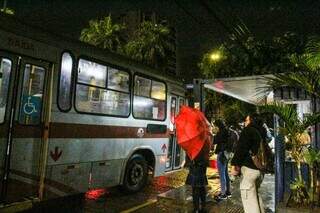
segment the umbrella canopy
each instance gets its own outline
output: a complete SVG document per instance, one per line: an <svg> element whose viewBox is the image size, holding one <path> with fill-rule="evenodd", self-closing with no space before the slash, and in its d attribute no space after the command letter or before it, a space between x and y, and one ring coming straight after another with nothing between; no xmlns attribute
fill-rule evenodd
<svg viewBox="0 0 320 213"><path fill-rule="evenodd" d="M210 146L210 140L209 125L203 113L196 109L185 106L182 106L178 115L175 119L177 138L178 143L186 152L190 159L195 159L203 147L206 142Z"/></svg>

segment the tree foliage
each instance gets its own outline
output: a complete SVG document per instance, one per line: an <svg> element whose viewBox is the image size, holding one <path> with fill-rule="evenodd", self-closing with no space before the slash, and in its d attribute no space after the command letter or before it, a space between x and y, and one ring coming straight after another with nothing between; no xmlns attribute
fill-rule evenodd
<svg viewBox="0 0 320 213"><path fill-rule="evenodd" d="M301 165L304 160L314 160L310 158L313 153L309 153L307 156L304 150L305 143L303 134L306 134L307 128L320 122L320 113L309 115L301 119L298 116L296 109L292 106L284 104L278 103L274 103L269 105L263 106L261 110L273 113L279 116L281 120L286 124L279 128L281 134L286 137L286 144L288 145L290 154L296 163L297 169L297 177L294 183L290 186L292 191L291 198L296 204L308 204L309 198L307 191L306 186L302 177L301 169Z"/></svg>
<svg viewBox="0 0 320 213"><path fill-rule="evenodd" d="M10 15L14 15L15 13L16 12L12 9L7 7L5 8L0 9L0 12Z"/></svg>
<svg viewBox="0 0 320 213"><path fill-rule="evenodd" d="M278 73L272 78L268 78L268 83L271 89L275 88L279 88L284 86L295 87L301 88L305 90L315 97L320 97L320 38L314 37L308 38L308 41L305 50L303 54L293 54L290 59L293 66L293 68L290 72L286 73Z"/></svg>
<svg viewBox="0 0 320 213"><path fill-rule="evenodd" d="M89 23L89 27L82 30L80 37L80 40L84 42L88 43L101 48L110 50L111 51L120 53L123 51L123 47L125 42L124 30L126 29L125 25L121 24L117 24L113 23L110 15L100 20L91 20Z"/></svg>
<svg viewBox="0 0 320 213"><path fill-rule="evenodd" d="M168 56L174 49L172 42L170 39L170 31L168 27L161 24L157 24L149 21L143 21L133 34L134 36L129 37L124 24L113 23L110 15L100 20L91 20L89 23L89 27L82 30L80 40L101 48L113 51L149 65L159 68L165 68L168 63Z"/></svg>
<svg viewBox="0 0 320 213"><path fill-rule="evenodd" d="M248 36L242 43L243 45L239 47L239 44L232 41L223 44L217 48L212 49L203 55L201 61L198 65L203 75L207 78L229 77L253 75L286 72L292 69L292 64L290 60L291 55L293 54L302 52L305 45L304 40L294 33L285 33L284 35L277 37L273 37L273 39L269 41L265 40L259 40L252 36ZM222 55L221 60L217 61L210 60L211 53L218 50Z"/></svg>
<svg viewBox="0 0 320 213"><path fill-rule="evenodd" d="M156 67L162 67L167 64L167 60L166 53L174 48L172 44L169 37L170 36L170 32L169 28L161 24L155 24L146 20L145 22L142 22L140 26L135 33L135 36L130 40L128 42L125 47L127 55L137 60Z"/></svg>
<svg viewBox="0 0 320 213"><path fill-rule="evenodd" d="M235 42L235 38L232 38L231 41L224 43L217 48L213 48L203 55L201 61L198 65L204 78L210 79L226 77L232 77L254 75L276 73L286 73L294 69L294 63L292 63L292 55L302 53L305 46L305 41L296 34L289 32L277 37L274 37L270 40L259 40L250 35L243 35L246 33L241 33L241 44ZM219 107L225 111L233 111L232 106L241 106L239 101L235 100L236 99L231 100L225 96L217 96L220 97L208 101L210 104L209 108L214 106ZM241 119L240 115L247 113L246 109L251 105L243 103L240 103L246 107L239 108L239 110L245 110L240 113L236 113L235 120ZM221 54L220 60L212 60L211 55L217 52ZM229 114L222 115L227 118ZM218 103L213 104L216 100ZM213 96L208 97L212 98Z"/></svg>
<svg viewBox="0 0 320 213"><path fill-rule="evenodd" d="M243 102L236 100L233 98L214 92L208 91L205 101L206 109L206 115L211 118L216 119L220 119L224 120L227 125L229 126L231 125L237 128L240 128L239 123L243 122L243 120L245 116L251 113L256 111L256 109L254 105Z"/></svg>

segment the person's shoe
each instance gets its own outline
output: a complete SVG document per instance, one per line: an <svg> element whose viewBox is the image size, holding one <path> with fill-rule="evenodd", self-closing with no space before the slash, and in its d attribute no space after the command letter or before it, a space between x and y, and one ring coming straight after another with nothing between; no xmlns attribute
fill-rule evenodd
<svg viewBox="0 0 320 213"><path fill-rule="evenodd" d="M227 192L226 195L228 198L231 198L232 196L233 195L229 192Z"/></svg>
<svg viewBox="0 0 320 213"><path fill-rule="evenodd" d="M218 199L221 200L225 200L229 197L225 194L220 194L222 195L218 195Z"/></svg>
<svg viewBox="0 0 320 213"><path fill-rule="evenodd" d="M220 201L218 196L214 196L213 198L216 202L220 202L221 200Z"/></svg>

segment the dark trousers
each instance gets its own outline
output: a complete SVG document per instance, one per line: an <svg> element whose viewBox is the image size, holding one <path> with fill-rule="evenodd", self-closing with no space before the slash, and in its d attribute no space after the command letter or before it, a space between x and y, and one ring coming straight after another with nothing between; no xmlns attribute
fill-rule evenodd
<svg viewBox="0 0 320 213"><path fill-rule="evenodd" d="M203 209L205 208L206 198L206 187L204 186L193 186L192 188L193 204L195 210L199 210L200 208L200 200L201 202L201 209Z"/></svg>

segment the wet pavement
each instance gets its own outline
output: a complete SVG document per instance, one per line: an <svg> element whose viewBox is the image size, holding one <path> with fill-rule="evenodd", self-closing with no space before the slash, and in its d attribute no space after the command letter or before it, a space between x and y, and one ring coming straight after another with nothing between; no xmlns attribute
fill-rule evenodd
<svg viewBox="0 0 320 213"><path fill-rule="evenodd" d="M137 213L158 212L174 212L187 213L192 212L192 204L191 189L187 186L183 186L176 189L171 190L158 196L158 202L146 207L139 209L141 210L133 211ZM215 180L215 185L209 184L208 188L207 201L207 211L211 213L244 213L242 206L239 188L240 178L237 178L232 184L232 198L222 201L218 202L213 198L219 190L218 185L218 179ZM270 212L274 212L274 175L266 175L263 183L260 190L261 195L268 213Z"/></svg>
<svg viewBox="0 0 320 213"><path fill-rule="evenodd" d="M188 171L184 169L177 172L173 172L164 176L157 177L149 180L149 184L141 191L137 193L133 194L126 194L118 187L109 188L105 190L98 190L87 193L85 204L85 212L92 213L105 212L112 213L119 212L136 207L149 202L157 199L157 195L175 188L177 188L183 185Z"/></svg>
<svg viewBox="0 0 320 213"><path fill-rule="evenodd" d="M63 212L96 213L101 212L114 213L116 212L125 213L187 213L192 212L193 207L192 202L191 187L184 184L188 171L187 169L182 169L181 171L175 172L156 178L150 179L150 184L141 192L133 194L127 194L123 192L116 187L105 189L99 189L93 190L87 193L83 209L83 195L74 195L57 199L39 202L21 202L17 205L8 206L3 208L0 207L0 212L21 212L36 212ZM216 170L208 168L208 176L209 184L207 188L207 212L212 213L243 213L239 187L240 178L236 178L231 184L232 197L226 200L218 202L214 198L220 189L219 182L219 178ZM265 175L264 180L259 191L262 198L267 209L266 213L274 212L275 201L274 196L275 188L274 175ZM277 213L320 213L320 209L300 209L288 208L280 203L277 208ZM32 205L29 210L23 211L28 205Z"/></svg>
<svg viewBox="0 0 320 213"><path fill-rule="evenodd" d="M87 196L85 208L85 212L91 213L102 212L121 212L126 213L133 212L138 213L163 212L179 212L183 213L192 212L192 199L190 187L184 184L188 172L186 168L182 170L153 179L147 187L142 191L138 193L129 195L122 192L116 188L112 188L107 191L97 191L95 195L93 192L93 197ZM207 208L208 212L235 212L233 213L243 212L239 188L240 178L236 178L232 184L232 197L224 201L218 202L213 198L220 190L218 174L215 169L208 168L208 176L209 184L207 190ZM265 205L268 209L268 212L274 212L274 175L266 175L260 190Z"/></svg>
<svg viewBox="0 0 320 213"><path fill-rule="evenodd" d="M85 212L88 213L111 212L109 213L122 212L138 212L142 210L142 208L144 212L150 212L156 210L151 208L157 208L157 199L158 195L183 186L185 185L185 181L188 171L187 169L183 169L176 172L172 172L166 175L151 179L149 185L145 189L140 192L133 194L126 194L117 187L110 188L106 189L94 190L86 194L85 208ZM213 190L217 191L219 189L218 178L216 170L208 168L209 184Z"/></svg>

